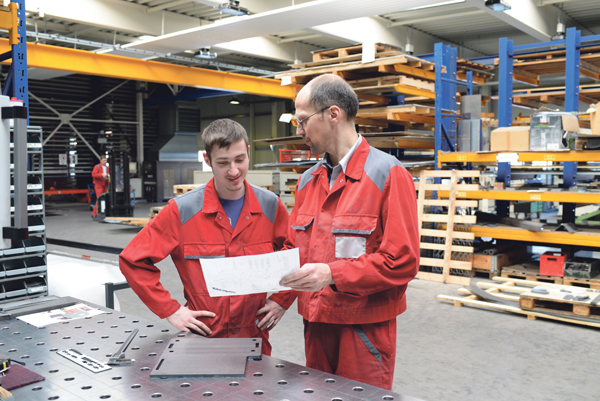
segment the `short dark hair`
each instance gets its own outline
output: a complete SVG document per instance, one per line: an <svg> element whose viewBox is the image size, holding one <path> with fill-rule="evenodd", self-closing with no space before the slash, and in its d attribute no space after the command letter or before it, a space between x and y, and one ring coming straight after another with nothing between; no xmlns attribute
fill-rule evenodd
<svg viewBox="0 0 600 401"><path fill-rule="evenodd" d="M242 125L230 119L220 119L214 121L206 127L202 134L202 138L207 155L210 161L213 147L223 148L227 148L243 139L247 147L249 144L248 135Z"/></svg>
<svg viewBox="0 0 600 401"><path fill-rule="evenodd" d="M349 121L353 121L358 112L359 102L356 94L350 85L345 80L338 76L331 74L323 74L310 81L310 89L309 104L313 106L317 111L333 105L336 105L345 112Z"/></svg>

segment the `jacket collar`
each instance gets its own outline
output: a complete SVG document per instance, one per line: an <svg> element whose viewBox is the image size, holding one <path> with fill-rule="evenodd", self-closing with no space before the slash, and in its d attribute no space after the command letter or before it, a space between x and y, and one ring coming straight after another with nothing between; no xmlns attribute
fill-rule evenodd
<svg viewBox="0 0 600 401"><path fill-rule="evenodd" d="M218 194L214 185L214 177L206 184L204 196L204 201L202 209L203 213L216 213L224 210L219 200ZM251 213L261 213L262 209L258 200L255 195L251 186L245 179L244 182L245 189L244 204L242 207L242 211L248 206Z"/></svg>
<svg viewBox="0 0 600 401"><path fill-rule="evenodd" d="M370 146L364 137L353 155L349 161L345 173L346 176L355 180L360 180L364 171L364 167L368 156L370 151Z"/></svg>
<svg viewBox="0 0 600 401"><path fill-rule="evenodd" d="M355 180L359 180L361 178L364 171L364 166L370 150L370 146L366 140L363 137L362 140L348 162L347 167L346 165L345 175L350 178ZM326 162L324 157L316 167L312 174L317 175L321 173L321 168L326 169L325 164Z"/></svg>

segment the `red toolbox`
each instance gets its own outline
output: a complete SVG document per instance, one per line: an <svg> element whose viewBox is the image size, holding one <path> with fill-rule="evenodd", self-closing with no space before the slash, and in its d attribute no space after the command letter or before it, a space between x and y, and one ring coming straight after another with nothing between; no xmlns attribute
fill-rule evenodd
<svg viewBox="0 0 600 401"><path fill-rule="evenodd" d="M546 252L540 256L540 275L555 276L564 277L564 269L565 263L569 256L569 253L550 252Z"/></svg>

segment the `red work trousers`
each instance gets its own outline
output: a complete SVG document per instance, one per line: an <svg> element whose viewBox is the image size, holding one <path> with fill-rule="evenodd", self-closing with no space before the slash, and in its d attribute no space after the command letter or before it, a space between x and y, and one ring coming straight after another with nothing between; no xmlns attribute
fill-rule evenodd
<svg viewBox="0 0 600 401"><path fill-rule="evenodd" d="M97 217L97 214L98 200L100 196L108 191L108 187L107 186L99 185L95 185L96 201L92 214L92 216Z"/></svg>
<svg viewBox="0 0 600 401"><path fill-rule="evenodd" d="M334 324L304 321L305 327L305 353L308 367L334 374L357 381L390 390L392 389L396 350L396 318L385 322L370 324L354 325Z"/></svg>

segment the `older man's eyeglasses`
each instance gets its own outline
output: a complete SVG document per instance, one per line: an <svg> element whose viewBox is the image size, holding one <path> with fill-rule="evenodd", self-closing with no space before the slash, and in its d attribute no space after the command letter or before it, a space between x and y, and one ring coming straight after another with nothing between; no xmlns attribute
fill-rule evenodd
<svg viewBox="0 0 600 401"><path fill-rule="evenodd" d="M303 124L311 117L326 110L330 108L332 106L328 106L324 108L300 120L294 117L291 121L292 125L295 127L299 127L304 130L304 128Z"/></svg>

